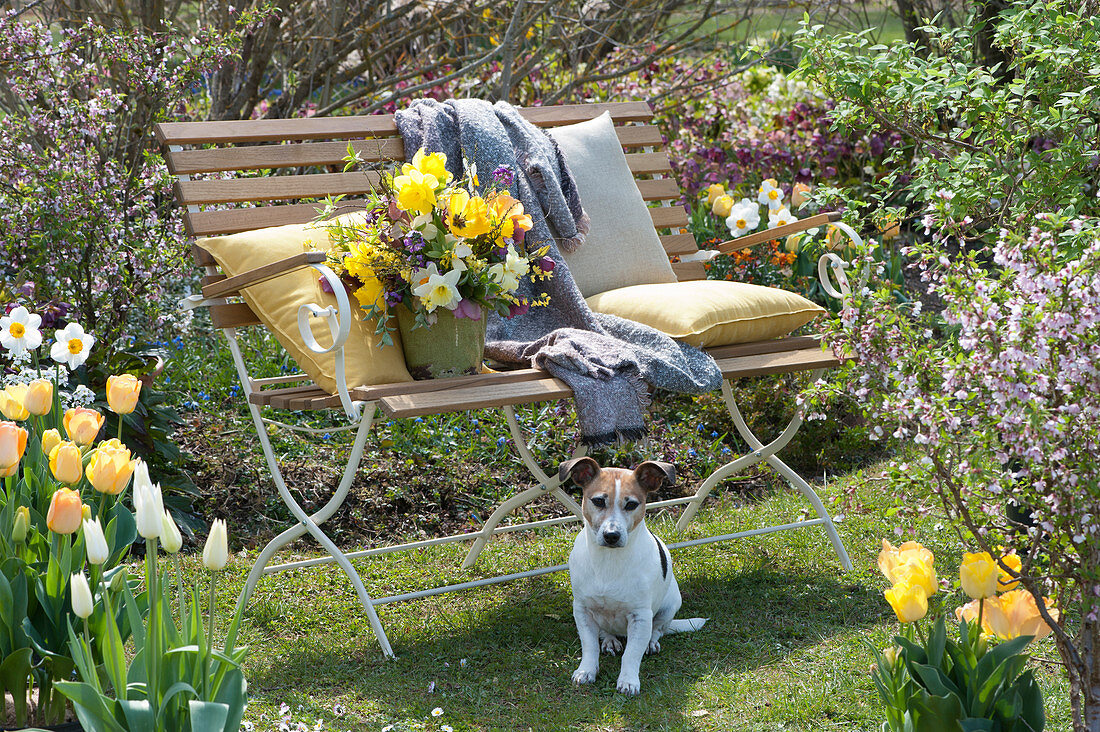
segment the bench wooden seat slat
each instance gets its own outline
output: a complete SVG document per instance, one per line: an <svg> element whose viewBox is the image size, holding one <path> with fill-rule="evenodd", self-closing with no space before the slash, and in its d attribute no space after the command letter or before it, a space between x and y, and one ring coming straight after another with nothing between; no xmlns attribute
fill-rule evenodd
<svg viewBox="0 0 1100 732"><path fill-rule="evenodd" d="M349 142L365 163L405 161L404 144L399 136L337 142L303 142L182 150L169 152L166 158L170 173L178 175L192 175L213 172L319 166L343 166ZM616 128L620 143L627 149L663 145L663 136L656 125L629 125Z"/></svg>
<svg viewBox="0 0 1100 732"><path fill-rule="evenodd" d="M397 130L391 114L322 118L317 117L294 119L160 123L155 128L157 140L163 145L205 144L215 140L222 143L260 142L291 140L331 139L396 135ZM645 101L639 101L524 108L524 115L538 126L558 126L587 120L607 110L616 122L649 122L654 115Z"/></svg>

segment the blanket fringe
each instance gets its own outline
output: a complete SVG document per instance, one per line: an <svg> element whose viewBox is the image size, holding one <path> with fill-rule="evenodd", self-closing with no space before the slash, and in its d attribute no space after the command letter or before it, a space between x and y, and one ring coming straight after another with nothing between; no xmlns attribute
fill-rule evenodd
<svg viewBox="0 0 1100 732"><path fill-rule="evenodd" d="M620 445L630 442L636 442L646 437L649 432L648 428L644 427L618 429L617 431L592 435L581 435L580 439L587 447L592 448L608 445Z"/></svg>

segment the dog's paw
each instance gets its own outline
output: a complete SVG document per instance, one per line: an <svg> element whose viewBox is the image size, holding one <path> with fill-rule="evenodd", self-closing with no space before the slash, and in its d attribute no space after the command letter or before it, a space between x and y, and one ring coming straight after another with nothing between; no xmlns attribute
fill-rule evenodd
<svg viewBox="0 0 1100 732"><path fill-rule="evenodd" d="M601 651L604 653L616 655L622 651L623 645L619 638L613 635L611 636L604 636L601 640Z"/></svg>
<svg viewBox="0 0 1100 732"><path fill-rule="evenodd" d="M633 696L639 694L640 690L640 680L636 677L625 677L620 675L617 681L617 691L628 696Z"/></svg>
<svg viewBox="0 0 1100 732"><path fill-rule="evenodd" d="M646 651L646 655L653 655L659 653L661 649L660 645L659 640L651 640L648 645Z"/></svg>
<svg viewBox="0 0 1100 732"><path fill-rule="evenodd" d="M575 670L572 676L572 685L579 686L592 683L596 680L597 671L580 667Z"/></svg>

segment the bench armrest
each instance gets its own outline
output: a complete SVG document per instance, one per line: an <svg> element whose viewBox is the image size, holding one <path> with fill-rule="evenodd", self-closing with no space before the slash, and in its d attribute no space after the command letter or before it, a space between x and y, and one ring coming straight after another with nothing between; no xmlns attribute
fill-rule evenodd
<svg viewBox="0 0 1100 732"><path fill-rule="evenodd" d="M839 212L830 212L817 215L782 226L764 230L739 238L723 242L717 245L716 250L721 254L727 254L754 246L761 243L784 237L841 220L842 216Z"/></svg>
<svg viewBox="0 0 1100 732"><path fill-rule="evenodd" d="M211 299L226 296L248 286L258 284L303 267L323 263L327 255L323 252L304 252L230 277L211 280L204 278L202 293L204 298Z"/></svg>

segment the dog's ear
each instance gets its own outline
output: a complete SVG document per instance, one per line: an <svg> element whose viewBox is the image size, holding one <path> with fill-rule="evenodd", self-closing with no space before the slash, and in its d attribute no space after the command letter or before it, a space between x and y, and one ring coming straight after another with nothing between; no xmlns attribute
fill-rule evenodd
<svg viewBox="0 0 1100 732"><path fill-rule="evenodd" d="M559 479L564 482L571 478L579 486L584 487L594 479L601 471L599 464L591 457L586 456L571 459L561 464L558 471Z"/></svg>
<svg viewBox="0 0 1100 732"><path fill-rule="evenodd" d="M634 472L635 480L650 493L660 488L664 481L671 483L675 482L676 473L674 465L668 463L653 461L646 461L637 466Z"/></svg>

